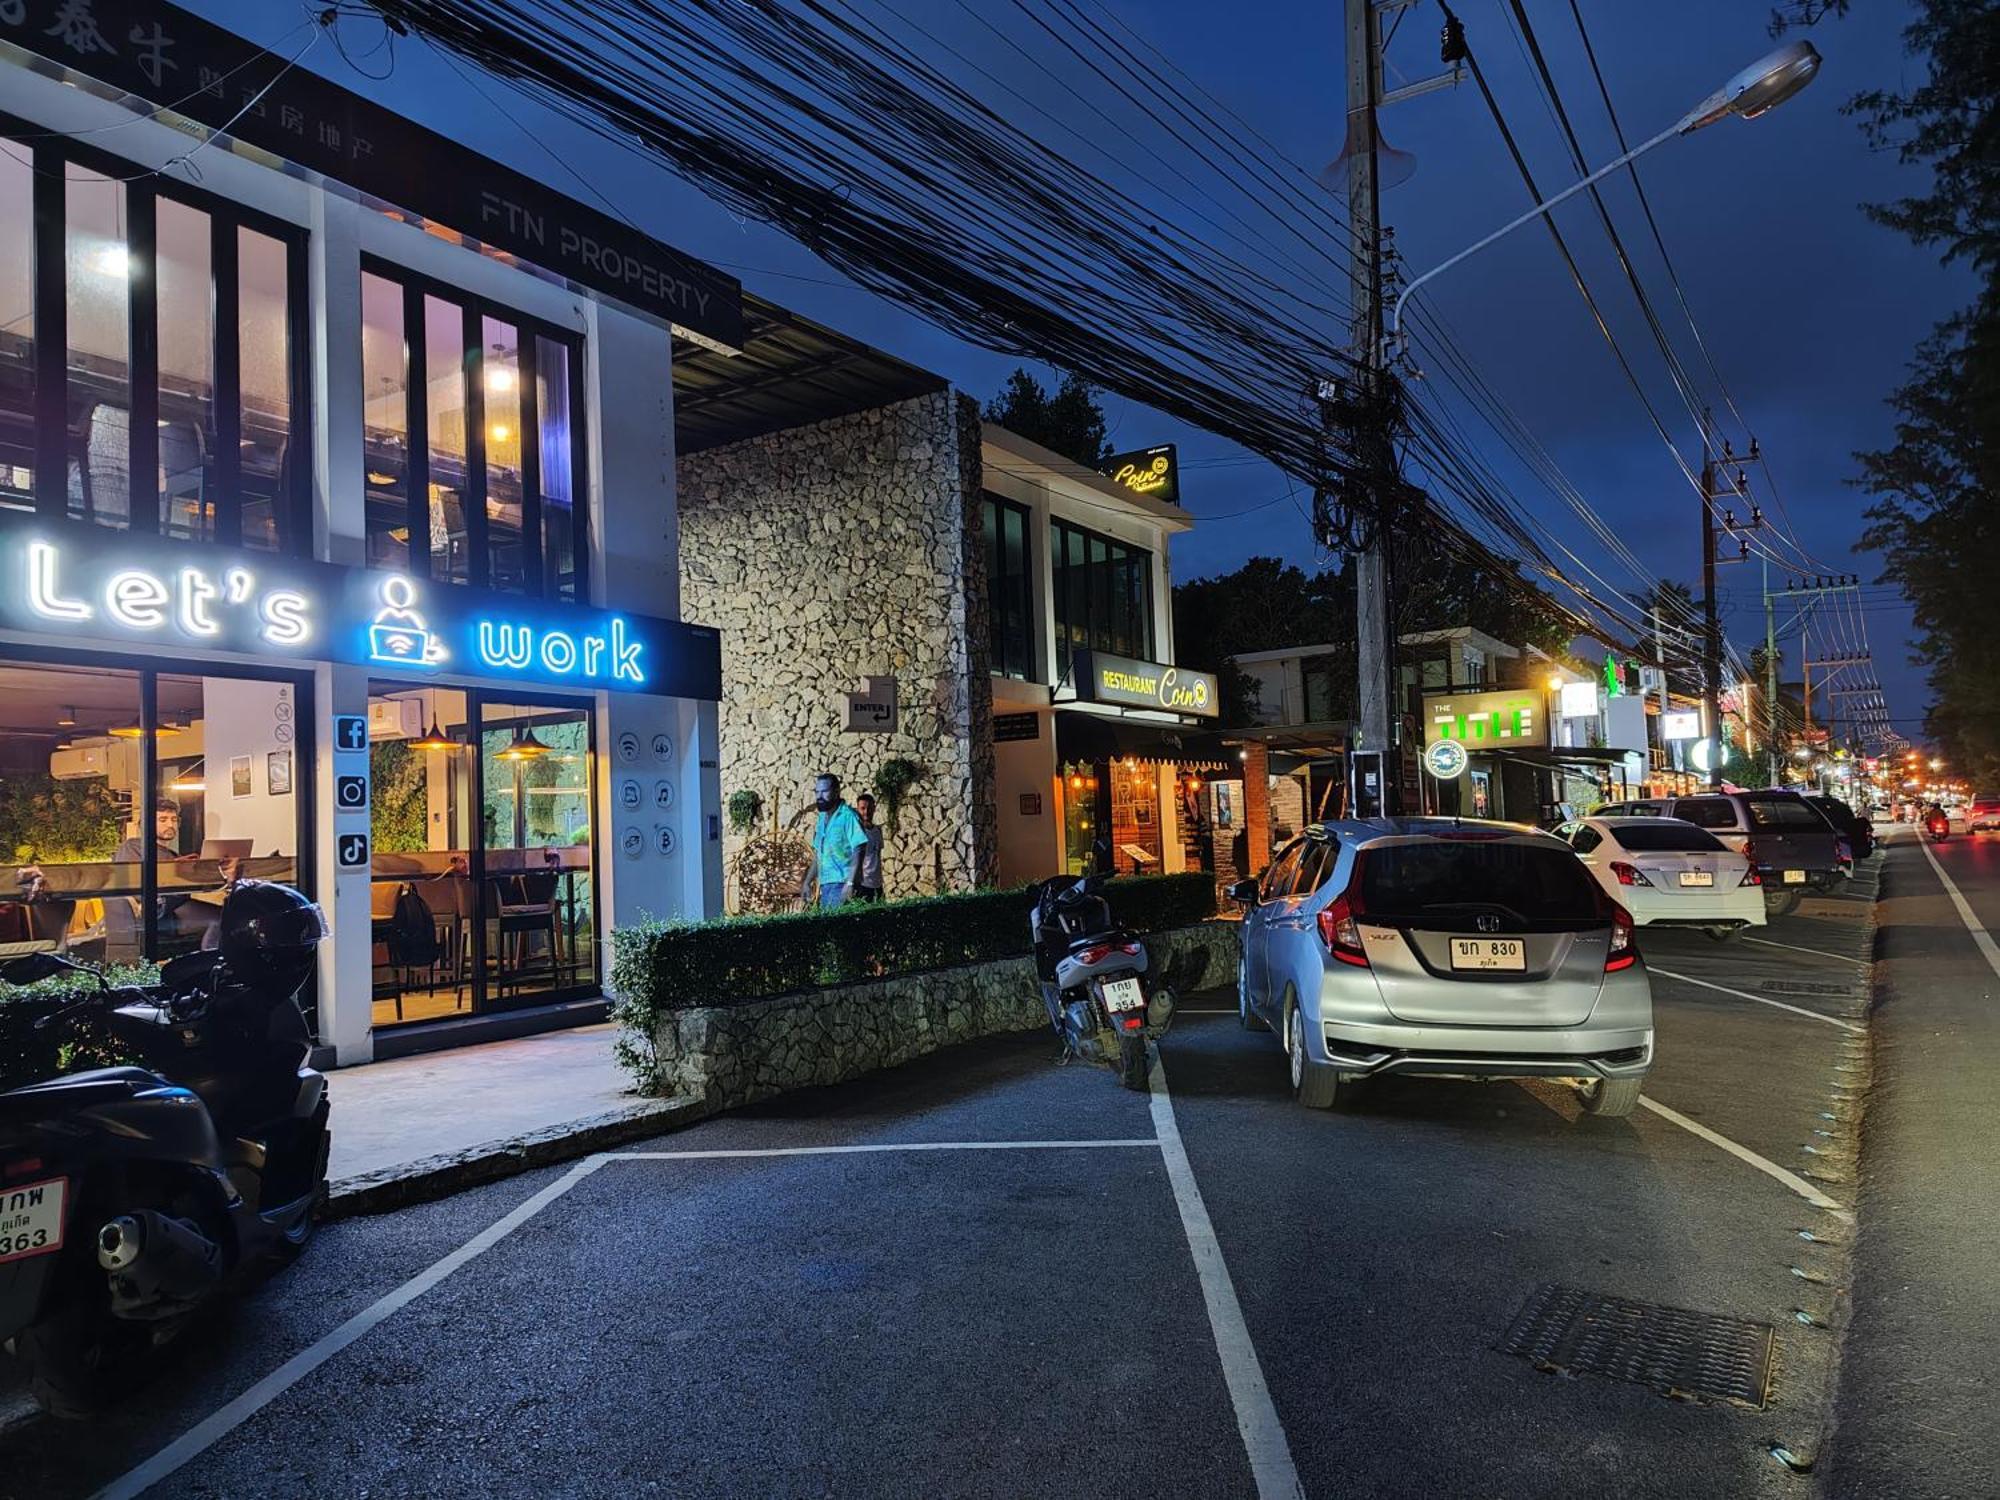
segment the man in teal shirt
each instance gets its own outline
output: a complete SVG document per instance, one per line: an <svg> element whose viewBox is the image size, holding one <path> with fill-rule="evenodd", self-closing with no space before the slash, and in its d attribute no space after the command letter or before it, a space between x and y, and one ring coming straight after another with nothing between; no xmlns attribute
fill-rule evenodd
<svg viewBox="0 0 2000 1500"><path fill-rule="evenodd" d="M856 890L869 840L856 811L842 800L839 778L824 772L815 779L816 824L813 838L814 870L819 889L819 905L824 908L837 907L847 902Z"/></svg>

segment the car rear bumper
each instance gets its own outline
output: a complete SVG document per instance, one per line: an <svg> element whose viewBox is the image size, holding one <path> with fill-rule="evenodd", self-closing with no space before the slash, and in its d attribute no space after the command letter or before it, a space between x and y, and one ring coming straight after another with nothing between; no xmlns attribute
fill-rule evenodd
<svg viewBox="0 0 2000 1500"><path fill-rule="evenodd" d="M1475 1077L1598 1077L1611 1079L1644 1076L1654 1057L1652 1028L1547 1030L1538 1028L1491 1030L1475 1028L1407 1026L1365 1026L1336 1023L1323 1027L1324 1061L1344 1072L1366 1077L1404 1075Z"/></svg>
<svg viewBox="0 0 2000 1500"><path fill-rule="evenodd" d="M1638 926L1692 926L1696 927L1762 925L1766 922L1766 905L1762 887L1734 885L1709 889L1663 890L1620 889L1618 897Z"/></svg>

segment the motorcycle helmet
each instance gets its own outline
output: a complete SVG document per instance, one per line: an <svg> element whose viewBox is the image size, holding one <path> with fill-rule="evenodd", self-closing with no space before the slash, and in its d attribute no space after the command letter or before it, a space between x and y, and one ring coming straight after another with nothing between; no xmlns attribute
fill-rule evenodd
<svg viewBox="0 0 2000 1500"><path fill-rule="evenodd" d="M290 995L302 985L313 967L315 946L328 933L320 908L293 887L272 881L242 880L232 888L223 905L220 921L218 947L225 967L237 982Z"/></svg>

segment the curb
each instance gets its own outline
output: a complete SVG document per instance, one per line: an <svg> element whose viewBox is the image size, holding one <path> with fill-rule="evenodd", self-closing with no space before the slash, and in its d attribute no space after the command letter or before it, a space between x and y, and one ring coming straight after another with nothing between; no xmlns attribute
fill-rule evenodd
<svg viewBox="0 0 2000 1500"><path fill-rule="evenodd" d="M442 1198L476 1186L685 1127L720 1112L719 1106L696 1099L647 1100L610 1112L569 1121L537 1131L333 1181L318 1217L321 1223L383 1213Z"/></svg>

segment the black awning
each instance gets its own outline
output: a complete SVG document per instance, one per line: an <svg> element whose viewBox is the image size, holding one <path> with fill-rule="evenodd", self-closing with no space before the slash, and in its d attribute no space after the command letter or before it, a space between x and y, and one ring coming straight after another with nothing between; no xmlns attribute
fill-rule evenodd
<svg viewBox="0 0 2000 1500"><path fill-rule="evenodd" d="M1223 770L1238 763L1237 750L1214 731L1185 730L1170 726L1128 721L1103 715L1059 710L1054 714L1057 756L1060 761L1086 763L1128 759L1173 764L1194 769Z"/></svg>

